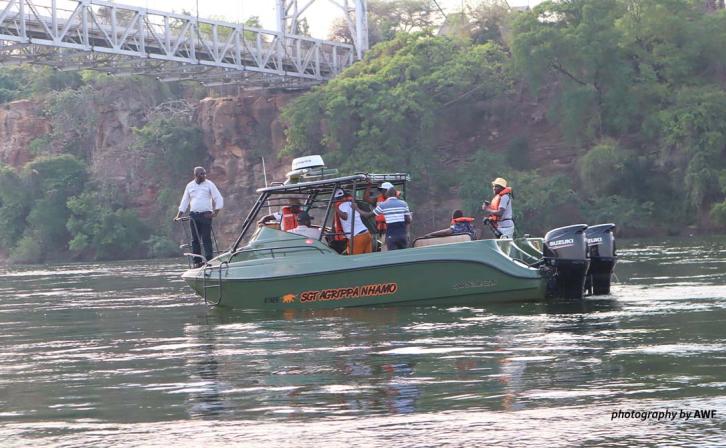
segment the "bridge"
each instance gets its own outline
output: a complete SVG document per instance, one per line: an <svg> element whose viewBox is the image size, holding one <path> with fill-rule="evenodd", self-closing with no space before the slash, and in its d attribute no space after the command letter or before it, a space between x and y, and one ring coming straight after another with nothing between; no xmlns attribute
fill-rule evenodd
<svg viewBox="0 0 726 448"><path fill-rule="evenodd" d="M343 10L355 45L318 39L297 34L297 24L301 14L316 0L307 0L306 5L298 5L297 0L276 0L278 30L269 30L216 20L203 19L189 15L158 11L99 0L0 0L0 64L30 63L48 65L60 70L74 70L91 69L119 75L149 75L164 81L195 80L208 85L236 84L271 86L303 86L319 83L332 78L359 59L367 48L367 34L365 0L356 0L352 8L346 0L341 4L331 0Z"/></svg>

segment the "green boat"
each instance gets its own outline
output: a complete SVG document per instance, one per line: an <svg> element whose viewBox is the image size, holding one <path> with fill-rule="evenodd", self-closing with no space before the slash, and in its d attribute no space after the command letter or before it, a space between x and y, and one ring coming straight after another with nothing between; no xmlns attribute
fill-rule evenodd
<svg viewBox="0 0 726 448"><path fill-rule="evenodd" d="M293 169L285 183L258 189L259 197L245 219L239 236L229 250L205 262L204 266L186 271L181 277L210 305L249 309L307 309L411 304L456 305L481 305L489 302L543 300L555 297L582 299L586 280L594 281L597 291L606 291L601 282L606 282L609 293L609 278L600 269L597 276L588 275L590 249L586 236L587 225L581 224L555 229L542 238L496 239L472 240L468 234L415 240L409 249L382 252L378 246L371 254L343 255L334 249L335 234L332 229L334 193L339 187L352 194L361 208L368 206L362 199L367 186L390 182L404 195L409 176L401 173L337 176L337 172L322 166L322 159L313 157L317 166ZM258 214L294 203L323 221L316 227L322 231L317 239L282 231L275 225L258 225ZM612 235L612 230L599 232L600 244L614 244L614 239L602 238L602 234ZM374 222L366 222L366 226L374 233Z"/></svg>

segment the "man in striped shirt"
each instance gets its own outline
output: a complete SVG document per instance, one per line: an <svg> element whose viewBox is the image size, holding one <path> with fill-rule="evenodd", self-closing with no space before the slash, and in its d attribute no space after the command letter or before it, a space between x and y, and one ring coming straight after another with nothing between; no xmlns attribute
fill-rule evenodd
<svg viewBox="0 0 726 448"><path fill-rule="evenodd" d="M386 245L388 250L394 250L408 248L407 226L411 223L411 213L406 202L397 197L397 190L392 186L387 189L385 194L387 199L377 205L373 212L367 212L358 210L361 215L366 217L374 215L379 216L384 216L386 223Z"/></svg>

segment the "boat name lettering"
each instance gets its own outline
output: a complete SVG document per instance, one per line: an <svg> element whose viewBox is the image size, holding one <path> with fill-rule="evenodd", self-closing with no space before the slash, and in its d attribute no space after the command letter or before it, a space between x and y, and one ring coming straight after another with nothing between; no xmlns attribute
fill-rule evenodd
<svg viewBox="0 0 726 448"><path fill-rule="evenodd" d="M569 239L565 239L552 241L547 244L551 247L557 247L569 245L573 245L574 243L574 239L570 238Z"/></svg>
<svg viewBox="0 0 726 448"><path fill-rule="evenodd" d="M380 284L372 284L368 285L344 288L337 288L313 291L306 291L299 294L300 302L302 303L320 301L338 300L347 299L367 297L389 295L394 294L398 289L397 283L384 283Z"/></svg>
<svg viewBox="0 0 726 448"><path fill-rule="evenodd" d="M603 242L603 238L601 237L597 237L595 238L588 238L587 241L589 245L594 245L599 244Z"/></svg>
<svg viewBox="0 0 726 448"><path fill-rule="evenodd" d="M495 282L491 280L468 280L466 281L462 281L458 283L454 284L453 289L457 290L460 289L483 288L487 288L496 286Z"/></svg>

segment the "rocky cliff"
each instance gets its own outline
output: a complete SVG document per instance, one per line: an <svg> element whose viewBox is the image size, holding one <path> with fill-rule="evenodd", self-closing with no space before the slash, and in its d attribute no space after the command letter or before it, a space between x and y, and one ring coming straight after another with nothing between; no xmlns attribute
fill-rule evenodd
<svg viewBox="0 0 726 448"><path fill-rule="evenodd" d="M216 224L219 245L226 247L235 237L247 212L257 197L255 190L265 184L264 159L268 181L283 179L290 166L290 159L281 159L277 156L285 143L283 126L280 121L280 110L294 98L296 93L260 93L226 97L208 98L191 103L194 120L202 131L207 160L199 162L208 166L208 177L218 185L224 196L226 205ZM135 140L134 128L142 127L155 106L154 93L129 83L102 93L103 100L96 104L88 161L93 179L123 192L129 203L144 218L159 210L158 195L163 188L149 171L144 153L131 149ZM539 104L520 100L521 110L498 114L496 105L486 104L472 108L465 115L454 106L441 113L442 123L456 123L456 127L442 129L438 153L441 163L455 169L467 162L476 149L504 150L517 135L535 143L536 147L528 156L533 164L551 172L571 169L576 153L561 144L561 137L547 122ZM0 107L0 162L19 168L35 157L30 148L30 142L53 131L44 116L42 102L21 100ZM446 222L451 209L461 205L453 185L450 194L444 198L432 198L417 209L417 233L433 230ZM180 179L181 186L187 179Z"/></svg>
<svg viewBox="0 0 726 448"><path fill-rule="evenodd" d="M225 197L226 206L217 223L219 245L225 245L234 238L246 213L256 198L255 190L266 183L262 167L264 158L268 181L283 179L290 166L290 160L280 160L277 155L284 144L284 133L279 117L281 108L293 98L293 94L282 93L270 95L259 94L231 97L209 98L193 103L195 120L202 131L208 159L198 163L208 165L209 178L217 184ZM93 106L95 121L90 151L87 155L92 178L102 184L111 185L123 193L142 217L148 216L158 207L157 194L163 187L145 169L145 155L132 149L135 138L134 129L143 126L150 110L155 106L153 96L147 92L127 85L99 95L104 99ZM47 135L53 130L44 114L42 101L20 100L0 106L0 162L18 169L37 156L31 150L31 142ZM190 180L193 167L189 167Z"/></svg>
<svg viewBox="0 0 726 448"><path fill-rule="evenodd" d="M16 167L21 167L35 157L30 150L30 144L34 139L47 135L50 131L50 126L43 115L40 104L27 100L20 100L0 106L0 163Z"/></svg>

